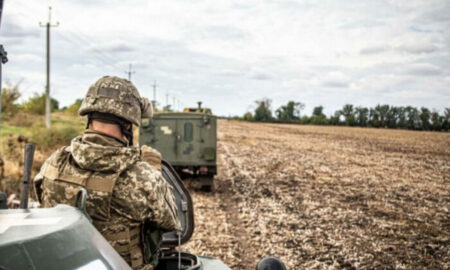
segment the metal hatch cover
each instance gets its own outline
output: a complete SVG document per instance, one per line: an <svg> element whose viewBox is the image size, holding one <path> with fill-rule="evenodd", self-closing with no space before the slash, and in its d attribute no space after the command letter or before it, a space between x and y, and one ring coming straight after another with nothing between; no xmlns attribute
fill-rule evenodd
<svg viewBox="0 0 450 270"><path fill-rule="evenodd" d="M162 246L165 247L176 247L179 243L183 244L187 242L191 237L194 231L194 215L193 204L192 199L188 191L183 184L182 181L172 166L168 162L163 160L162 163L162 174L165 180L173 187L173 191L176 202L178 214L182 228L180 238L176 231L164 233L163 235Z"/></svg>

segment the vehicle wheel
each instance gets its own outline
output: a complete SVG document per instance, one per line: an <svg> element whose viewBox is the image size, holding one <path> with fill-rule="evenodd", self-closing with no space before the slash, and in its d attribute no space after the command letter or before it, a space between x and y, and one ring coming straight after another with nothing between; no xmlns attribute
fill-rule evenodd
<svg viewBox="0 0 450 270"><path fill-rule="evenodd" d="M213 190L213 176L201 176L197 178L200 184L201 190L208 192L214 191Z"/></svg>
<svg viewBox="0 0 450 270"><path fill-rule="evenodd" d="M256 270L287 270L287 269L283 262L279 259L275 257L268 256L259 261L256 267Z"/></svg>

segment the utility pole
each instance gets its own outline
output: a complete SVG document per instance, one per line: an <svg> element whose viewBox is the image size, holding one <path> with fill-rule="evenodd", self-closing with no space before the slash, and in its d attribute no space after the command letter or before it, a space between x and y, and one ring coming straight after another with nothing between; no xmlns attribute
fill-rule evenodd
<svg viewBox="0 0 450 270"><path fill-rule="evenodd" d="M166 106L170 105L169 104L169 94L170 93L166 92Z"/></svg>
<svg viewBox="0 0 450 270"><path fill-rule="evenodd" d="M48 22L44 24L40 22L39 25L42 27L46 27L46 93L45 112L46 116L45 120L46 128L49 129L51 124L50 115L50 61L50 28L53 27L57 27L59 24L59 22L55 22L57 23L53 25L51 23L51 11L52 7L50 5L49 9L48 18Z"/></svg>
<svg viewBox="0 0 450 270"><path fill-rule="evenodd" d="M156 99L156 90L157 84L156 86L156 82L154 79L154 82L152 86L153 88L153 98L152 102L153 104L153 108L156 109L156 102L157 104Z"/></svg>
<svg viewBox="0 0 450 270"><path fill-rule="evenodd" d="M7 53L4 49L3 45L0 44L0 125L1 123L1 110L2 106L1 103L2 85L2 65L6 63L8 61L7 57ZM2 14L3 6L3 0L0 0L0 25L1 23Z"/></svg>
<svg viewBox="0 0 450 270"><path fill-rule="evenodd" d="M125 72L128 76L128 80L131 81L131 75L135 73L135 71L132 71L132 65L130 62L129 67L129 71L127 72L126 70Z"/></svg>
<svg viewBox="0 0 450 270"><path fill-rule="evenodd" d="M1 101L2 89L2 65L6 63L8 61L7 57L7 53L4 49L3 45L0 44L0 125L1 123L1 113L2 105ZM0 11L0 17L1 15L1 10ZM0 3L0 4L4 4L2 3ZM1 1L3 0L0 0ZM0 7L1 8L1 5Z"/></svg>
<svg viewBox="0 0 450 270"><path fill-rule="evenodd" d="M173 111L176 111L176 99L174 95L173 100Z"/></svg>

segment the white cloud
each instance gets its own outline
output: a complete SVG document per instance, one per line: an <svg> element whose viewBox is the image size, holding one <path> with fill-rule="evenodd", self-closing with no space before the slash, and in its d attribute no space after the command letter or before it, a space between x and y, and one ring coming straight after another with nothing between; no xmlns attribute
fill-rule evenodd
<svg viewBox="0 0 450 270"><path fill-rule="evenodd" d="M347 75L342 72L338 71L333 71L328 73L323 76L317 77L314 79L322 86L336 88L345 88L349 85L350 79Z"/></svg>
<svg viewBox="0 0 450 270"><path fill-rule="evenodd" d="M377 54L384 52L390 49L388 46L378 45L374 45L376 46L366 47L361 49L360 52L362 55L366 55Z"/></svg>
<svg viewBox="0 0 450 270"><path fill-rule="evenodd" d="M407 74L419 76L436 76L441 74L441 68L435 65L427 63L418 63L410 65L406 68L405 73Z"/></svg>
<svg viewBox="0 0 450 270"><path fill-rule="evenodd" d="M220 115L242 114L255 99L265 96L274 99L274 105L297 99L312 107L320 104L332 111L349 102L363 102L369 105L389 101L400 103L402 97L411 103L424 101L423 96L415 95L416 100L404 94L427 90L434 99L426 99L426 105L441 108L448 106L448 77L450 73L450 63L449 2L445 0L415 1L264 1L252 0L243 2L237 0L197 1L153 0L119 1L17 0L6 2L0 37L10 56L10 61L5 67L3 77L13 82L23 77L28 92L42 91L45 80L45 31L37 24L47 18L47 5L52 4L54 21L59 20L60 26L52 29L52 80L55 97L65 106L84 94L90 84L104 74L124 76L131 62L136 72L131 79L145 95L152 97L152 84L155 79L158 85L158 100L164 104L166 92L192 106L200 98ZM384 100L389 92L391 100Z"/></svg>
<svg viewBox="0 0 450 270"><path fill-rule="evenodd" d="M412 54L418 54L431 53L437 50L438 49L437 46L436 46L432 44L421 43L415 42L416 43L404 44L400 45L394 48L397 50L401 52L404 52Z"/></svg>

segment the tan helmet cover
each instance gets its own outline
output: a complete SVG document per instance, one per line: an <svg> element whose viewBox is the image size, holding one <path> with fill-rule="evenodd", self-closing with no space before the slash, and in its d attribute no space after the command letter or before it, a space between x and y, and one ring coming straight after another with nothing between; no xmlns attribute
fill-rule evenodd
<svg viewBox="0 0 450 270"><path fill-rule="evenodd" d="M114 76L104 76L91 85L80 107L79 112L80 115L85 115L91 112L109 113L122 118L138 126L140 125L141 117L151 117L153 114L153 110L150 102L145 98L141 98L136 87L128 80Z"/></svg>

